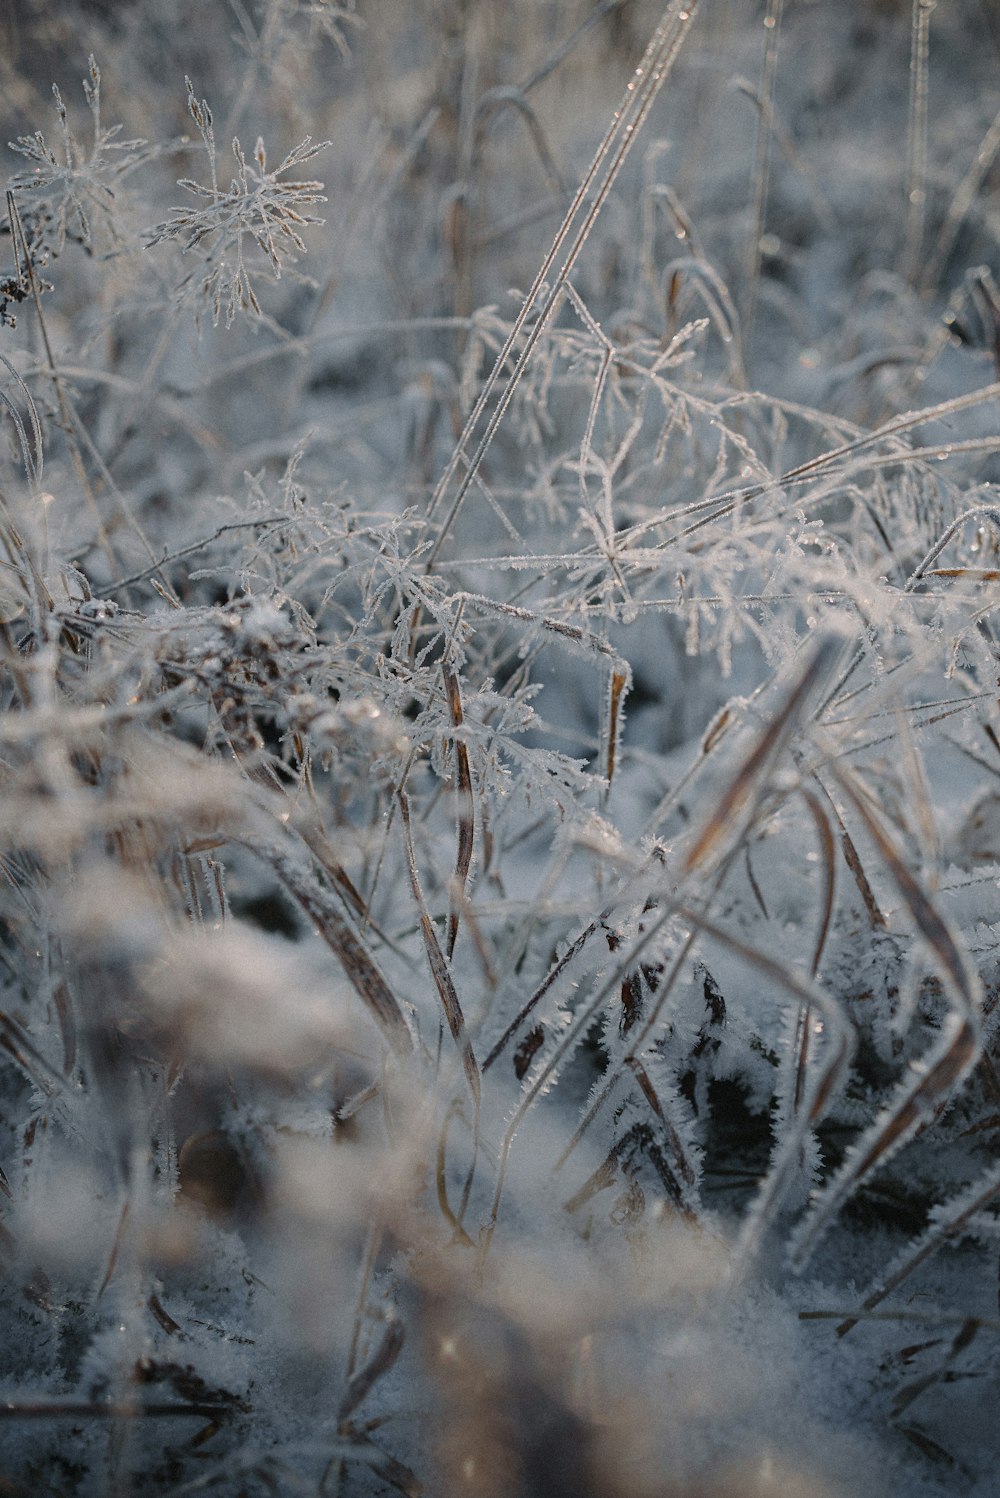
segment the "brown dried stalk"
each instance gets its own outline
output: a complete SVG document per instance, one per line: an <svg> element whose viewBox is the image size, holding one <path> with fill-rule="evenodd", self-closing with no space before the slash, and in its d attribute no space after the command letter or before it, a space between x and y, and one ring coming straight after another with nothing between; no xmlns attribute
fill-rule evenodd
<svg viewBox="0 0 1000 1498"><path fill-rule="evenodd" d="M460 1051L471 1094L478 1114L481 1092L480 1072L467 1031L463 1012L447 961L441 949L433 922L428 911L419 879L414 853L408 797L401 786L397 793L402 819L411 887L418 909L425 950L450 1033Z"/></svg>
<svg viewBox="0 0 1000 1498"><path fill-rule="evenodd" d="M394 1052L400 1056L410 1054L414 1048L413 1033L398 1000L345 913L341 913L330 898L325 898L321 887L286 853L274 846L253 848L269 861L282 882L325 942L337 956L347 976Z"/></svg>
<svg viewBox="0 0 1000 1498"><path fill-rule="evenodd" d="M723 839L734 841L734 822L740 823L740 831L745 829L766 787L767 772L797 725L802 710L814 685L832 663L841 649L841 642L832 636L820 643L799 675L782 706L760 736L716 803L706 823L687 851L682 868L685 877L704 864Z"/></svg>
<svg viewBox="0 0 1000 1498"><path fill-rule="evenodd" d="M453 886L457 899L451 900L446 951L449 961L453 956L458 933L460 917L459 906L466 896L474 844L474 804L468 750L461 738L457 737L453 740L455 750L458 812L458 839ZM456 729L461 729L464 720L459 680L451 661L444 660L442 669L452 723Z"/></svg>

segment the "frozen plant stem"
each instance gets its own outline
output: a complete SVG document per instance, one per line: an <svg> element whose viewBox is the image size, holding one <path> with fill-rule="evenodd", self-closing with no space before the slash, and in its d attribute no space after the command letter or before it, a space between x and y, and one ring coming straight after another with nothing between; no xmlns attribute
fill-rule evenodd
<svg viewBox="0 0 1000 1498"><path fill-rule="evenodd" d="M767 12L763 23L766 30L765 51L760 88L752 184L752 202L749 240L747 250L745 307L743 316L745 349L749 350L753 327L761 266L763 234L769 181L771 152L774 124L774 97L784 0L769 0Z"/></svg>
<svg viewBox="0 0 1000 1498"><path fill-rule="evenodd" d="M698 0L669 3L589 168L548 251L475 404L459 440L430 501L428 519L434 516L464 463L464 471L427 559L426 570L431 572L537 344L563 296L568 279L641 128L676 59L697 10ZM536 314L483 434L471 458L467 452L491 396L532 315ZM548 280L568 239L573 241L551 286Z"/></svg>
<svg viewBox="0 0 1000 1498"><path fill-rule="evenodd" d="M930 18L937 0L913 0L912 10L907 182L907 218L904 269L906 279L912 284L916 284L925 231L927 174L929 55Z"/></svg>

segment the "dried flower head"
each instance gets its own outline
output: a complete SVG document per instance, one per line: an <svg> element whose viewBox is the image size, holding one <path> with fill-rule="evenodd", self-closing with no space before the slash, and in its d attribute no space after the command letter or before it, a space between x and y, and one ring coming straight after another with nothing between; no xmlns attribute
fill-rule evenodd
<svg viewBox="0 0 1000 1498"><path fill-rule="evenodd" d="M91 116L92 139L86 146L73 132L59 88L53 83L60 139L59 152L48 144L42 131L11 141L9 147L32 163L31 169L14 175L9 184L14 191L29 197L25 208L33 219L46 219L54 232L53 252L59 254L68 238L76 239L88 249L118 250L123 242L118 220L121 205L115 190L120 183L154 153L144 139L118 140L121 125L105 128L101 122L101 73L92 54L82 87Z"/></svg>
<svg viewBox="0 0 1000 1498"><path fill-rule="evenodd" d="M262 314L245 256L250 246L262 252L276 278L307 249L300 230L325 222L320 216L300 211L307 205L326 201L319 181L283 180L285 174L325 150L330 142L313 143L308 136L269 172L263 139L258 137L252 158L248 160L237 137L231 143L238 170L225 191L219 187L213 117L206 100L198 101L188 77L188 110L200 130L209 160L211 183L207 186L185 177L177 184L202 201L200 207L174 207L169 218L155 227L146 240L148 247L170 239L180 242L184 255L197 251L204 257L202 272L191 272L178 288L182 294L196 284L201 305L211 307L214 326L225 311L226 327L231 326L239 311Z"/></svg>

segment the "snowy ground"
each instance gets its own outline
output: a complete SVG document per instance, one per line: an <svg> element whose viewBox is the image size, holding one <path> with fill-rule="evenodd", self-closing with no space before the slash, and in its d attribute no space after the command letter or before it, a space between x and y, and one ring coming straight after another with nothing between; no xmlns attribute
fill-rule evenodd
<svg viewBox="0 0 1000 1498"><path fill-rule="evenodd" d="M996 1465L1000 930L998 401L1000 397L1000 23L982 0L946 4L489 0L212 0L16 0L0 24L0 82L9 190L0 241L0 829L0 1490L13 1495L466 1493L491 1498L993 1494Z"/></svg>

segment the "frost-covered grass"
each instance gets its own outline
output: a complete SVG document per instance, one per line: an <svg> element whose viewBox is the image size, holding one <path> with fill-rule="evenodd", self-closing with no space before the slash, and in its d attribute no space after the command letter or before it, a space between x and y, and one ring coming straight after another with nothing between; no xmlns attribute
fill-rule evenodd
<svg viewBox="0 0 1000 1498"><path fill-rule="evenodd" d="M1000 571L999 26L989 5L620 0L129 1L16 0L0 23L8 192L0 245L0 923L0 1490L13 1495L412 1494L498 1498L994 1493L996 1460L1000 932L1000 638L992 617Z"/></svg>

